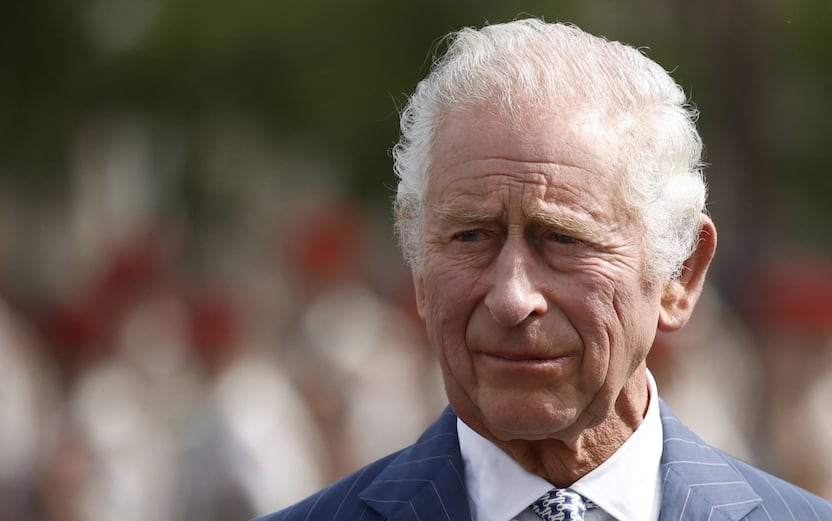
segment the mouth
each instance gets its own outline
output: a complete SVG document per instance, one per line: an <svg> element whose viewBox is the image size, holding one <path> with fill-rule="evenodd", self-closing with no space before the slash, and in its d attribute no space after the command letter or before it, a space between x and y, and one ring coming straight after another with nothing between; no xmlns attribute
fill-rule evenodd
<svg viewBox="0 0 832 521"><path fill-rule="evenodd" d="M576 356L572 355L554 355L534 353L505 353L483 352L477 352L473 354L475 359L488 366L498 369L537 370L547 370L561 367Z"/></svg>
<svg viewBox="0 0 832 521"><path fill-rule="evenodd" d="M544 361L560 358L562 357L554 357L546 355L546 356L538 354L514 353L498 353L480 352L474 354L503 360L516 362L529 361Z"/></svg>
<svg viewBox="0 0 832 521"><path fill-rule="evenodd" d="M549 388L556 382L568 377L579 370L580 352L571 350L560 353L542 352L538 350L521 350L476 350L471 353L474 371L478 380L482 383L489 382L489 384L500 388L517 390L535 388Z"/></svg>

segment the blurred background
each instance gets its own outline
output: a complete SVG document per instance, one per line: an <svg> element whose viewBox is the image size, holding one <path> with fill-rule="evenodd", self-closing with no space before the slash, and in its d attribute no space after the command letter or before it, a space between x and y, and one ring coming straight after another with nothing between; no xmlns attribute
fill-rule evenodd
<svg viewBox="0 0 832 521"><path fill-rule="evenodd" d="M659 338L649 360L663 396L705 439L832 500L832 188L829 123L832 119L832 4L827 0L735 0L592 2L465 0L454 2L200 0L39 0L4 4L0 32L0 520L242 520L285 506L361 464L412 441L445 404L437 369L413 309L410 278L397 253L388 206L396 184L388 151L398 138L398 110L431 65L430 52L451 29L531 15L576 23L586 30L641 47L675 76L701 111L700 128L707 146L710 209L721 235L710 284L690 327Z"/></svg>

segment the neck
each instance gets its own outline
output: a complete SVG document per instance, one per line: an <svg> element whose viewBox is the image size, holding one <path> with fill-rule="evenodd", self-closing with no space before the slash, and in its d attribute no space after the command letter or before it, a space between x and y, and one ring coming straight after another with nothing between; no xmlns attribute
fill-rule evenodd
<svg viewBox="0 0 832 521"><path fill-rule="evenodd" d="M565 440L554 438L539 440L517 440L503 441L489 438L528 471L540 476L556 486L562 488L567 487L609 459L633 433L643 420L649 403L649 388L645 371L637 371L620 394L603 421L583 430L574 440Z"/></svg>

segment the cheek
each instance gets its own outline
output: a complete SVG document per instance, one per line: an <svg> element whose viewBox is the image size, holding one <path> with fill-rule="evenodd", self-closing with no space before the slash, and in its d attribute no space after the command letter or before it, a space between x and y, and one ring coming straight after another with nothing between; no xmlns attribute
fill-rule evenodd
<svg viewBox="0 0 832 521"><path fill-rule="evenodd" d="M436 354L442 371L446 390L450 400L469 400L460 396L470 396L477 387L473 361L466 340L466 330L477 301L474 292L475 280L469 275L463 276L462 272L446 264L441 264L435 271L426 266L424 273L425 314L424 318L430 343Z"/></svg>
<svg viewBox="0 0 832 521"><path fill-rule="evenodd" d="M581 337L584 345L586 370L604 374L616 367L628 372L642 361L650 347L658 317L658 306L651 306L641 287L624 285L609 278L598 276L585 279L568 294L575 297L563 302L564 310Z"/></svg>
<svg viewBox="0 0 832 521"><path fill-rule="evenodd" d="M594 386L600 386L608 377L608 373L612 360L616 334L615 325L610 316L610 302L604 293L594 293L589 291L582 294L580 298L576 299L566 311L583 344L583 351L582 372L585 376L587 382L594 382Z"/></svg>
<svg viewBox="0 0 832 521"><path fill-rule="evenodd" d="M601 346L599 356L606 358L610 372L619 372L626 378L644 361L652 344L658 320L658 305L654 305L640 286L620 285L614 288L611 286L598 294L587 304L588 310L587 316L593 317L599 322L589 327L594 327L597 332L598 345Z"/></svg>
<svg viewBox="0 0 832 521"><path fill-rule="evenodd" d="M452 338L456 338L463 333L476 302L475 290L476 279L466 274L451 263L438 263L432 266L426 264L424 272L423 282L425 305L425 320L428 331L437 346L443 344Z"/></svg>

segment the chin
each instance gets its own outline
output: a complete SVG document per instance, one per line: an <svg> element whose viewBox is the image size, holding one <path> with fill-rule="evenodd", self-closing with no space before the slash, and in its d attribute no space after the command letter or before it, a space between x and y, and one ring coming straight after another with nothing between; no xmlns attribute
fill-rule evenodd
<svg viewBox="0 0 832 521"><path fill-rule="evenodd" d="M479 398L473 406L477 413L476 421L494 438L501 441L558 439L571 430L578 416L578 408L551 401L551 396L548 401L537 401L524 397L500 395L490 396L486 395Z"/></svg>
<svg viewBox="0 0 832 521"><path fill-rule="evenodd" d="M536 441L548 439L561 439L573 424L573 421L553 421L549 419L544 420L534 417L530 418L523 415L516 415L509 417L502 416L491 418L485 418L485 426L494 437L501 441L511 441L515 440Z"/></svg>

